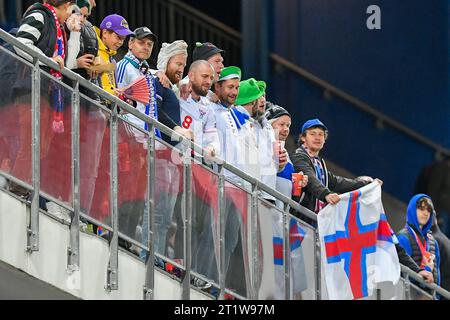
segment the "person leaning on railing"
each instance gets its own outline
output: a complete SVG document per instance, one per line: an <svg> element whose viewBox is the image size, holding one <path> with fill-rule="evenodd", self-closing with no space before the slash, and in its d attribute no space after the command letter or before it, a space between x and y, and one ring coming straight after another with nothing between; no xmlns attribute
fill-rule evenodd
<svg viewBox="0 0 450 320"><path fill-rule="evenodd" d="M89 71L98 73L99 77L99 86L108 93L115 95L117 86L115 75L116 62L114 59L118 49L125 43L126 37L132 33L125 18L115 13L104 18L99 28L95 27L98 44L98 54ZM95 188L92 187L93 180L81 182L90 184L93 194L85 195L81 192L81 202L82 210L89 210L85 206L91 205L90 212L86 212L92 217L103 222L110 218L109 184L110 168L110 133L109 126L106 125L102 138L100 156L97 176L95 180ZM109 108L111 107L111 102L102 98L102 104ZM92 134L100 132L101 128L93 128ZM80 173L83 180L83 168ZM83 149L83 141L79 146ZM102 119L98 119L98 123L101 123ZM81 155L81 161L83 161L83 155ZM87 199L86 203L83 199Z"/></svg>
<svg viewBox="0 0 450 320"><path fill-rule="evenodd" d="M104 18L99 28L95 27L98 41L98 58L95 62L95 68L90 69L99 73L100 77L100 85L104 90L113 95L117 95L116 93L117 83L115 73L116 62L114 57L119 49L123 46L127 36L134 34L129 28L128 23L124 17L116 14L112 14ZM107 101L105 102L108 106L111 103Z"/></svg>
<svg viewBox="0 0 450 320"><path fill-rule="evenodd" d="M93 68L95 60L98 54L98 50L99 46L96 32L93 26L87 19L92 11L91 3L87 0L78 0L77 5L73 7L73 13L66 22L66 30L68 33L68 52L66 60L66 66L70 69L84 78L98 85L98 72ZM94 100L99 100L98 95L91 91L81 86L79 91Z"/></svg>
<svg viewBox="0 0 450 320"><path fill-rule="evenodd" d="M158 79L152 75L147 61L151 55L156 37L148 27L138 27L130 37L128 46L130 50L117 65L117 84L120 89L133 84L143 76L149 88L149 94L145 101L133 103L140 113L160 122L174 131L191 139L191 131L180 127L180 104L174 92L170 89L163 87ZM147 147L148 136L123 122L119 129L123 129L128 133L120 135L119 146L129 159L131 169L123 168L119 158L120 176L121 181L129 181L127 190L119 190L121 197L121 205L118 211L127 210L119 216L124 220L122 226L127 235L134 236L137 225L144 211L147 180ZM145 130L150 130L149 125L133 115L122 111L121 118L126 120ZM154 130L157 137L171 143L171 138L157 130ZM157 179L160 174L164 174L164 172L157 172ZM161 243L165 244L165 236ZM166 210L163 215L169 214ZM160 149L159 143L156 149Z"/></svg>
<svg viewBox="0 0 450 320"><path fill-rule="evenodd" d="M291 120L291 116L287 110L280 106L267 101L265 117L274 130L276 139L280 148L284 148L284 145L290 133ZM307 289L306 271L305 266L304 255L300 246L293 246L291 249L291 288L295 299L301 299L301 292ZM287 156L287 164L282 170L278 172L276 179L276 190L289 198L293 195L293 184L292 177L294 173L294 167L288 155ZM275 299L285 299L284 280L284 267L283 263L275 263L275 281L277 285L274 294ZM273 227L274 237L274 247L276 242L284 242L283 235L283 216L278 212L273 215L274 219ZM301 230L301 224L292 218L289 223L290 227L289 230L291 238L298 237L298 230ZM308 180L308 175L303 175L299 184L302 188L306 187ZM276 200L276 205L280 210L284 210L284 204L281 200Z"/></svg>
<svg viewBox="0 0 450 320"><path fill-rule="evenodd" d="M434 215L434 207L431 198L425 194L419 194L412 197L408 205L406 217L406 226L396 234L400 245L421 269L412 270L420 273L429 283L432 279L438 285L440 285L440 256L439 247L431 232L431 227L433 223ZM432 276L422 272L422 270L428 271Z"/></svg>
<svg viewBox="0 0 450 320"><path fill-rule="evenodd" d="M34 50L39 52L51 58L58 63L60 68L64 68L64 61L66 53L66 38L63 24L71 14L71 6L75 0L48 0L43 3L34 3L27 11L24 16L17 33L17 39ZM18 76L13 86L15 101L20 129L20 145L16 160L11 173L16 177L25 181L30 181L31 149L31 142L32 118L30 110L31 98L31 74L23 74ZM62 90L59 86L51 85L46 77L41 77L41 98L40 109L41 135L40 146L41 158L46 157L54 133L61 127L54 117L61 111L61 98ZM42 67L58 79L62 78L60 71ZM31 56L16 47L16 52L27 60L32 61Z"/></svg>
<svg viewBox="0 0 450 320"><path fill-rule="evenodd" d="M210 163L210 159L216 156L220 156L220 144L215 115L211 101L206 97L211 87L215 75L215 71L210 63L204 60L198 60L191 64L188 75L189 79L189 85L192 89L188 100L180 100L182 125L194 132L194 141L204 148L203 159L204 164ZM211 189L214 183L207 171L202 169L197 163L192 164L193 180L193 191L192 204L193 208L192 221L192 250L193 254L192 263L193 270L199 270L205 261L209 260L208 255L213 255L214 251L214 244L211 240L213 210L217 197L211 197ZM207 286L204 282L199 279L194 279L192 283L203 288ZM181 214L179 219L182 219Z"/></svg>
<svg viewBox="0 0 450 320"><path fill-rule="evenodd" d="M90 103L86 99L80 98L80 107L80 194L81 208L83 213L89 214L93 198L96 178L97 177L102 143L106 126L106 118L99 108ZM99 84L97 71L91 69L98 54L98 42L97 35L93 26L87 19L92 12L92 6L91 1L85 0L78 0L76 5L73 6L72 14L65 23L68 39L66 63L66 67L88 80L95 85ZM91 90L83 86L79 86L79 91L93 100L101 102L99 96ZM70 176L70 173L63 172L59 172L59 175L54 175L50 178L63 181L63 175ZM69 150L69 158L71 146L70 141L71 137L69 133L64 136L67 140L64 144ZM55 204L49 203L47 205L48 211L65 212L59 208L53 211ZM70 106L71 102L70 97L66 97L66 104ZM69 86L73 85L70 80L65 79ZM70 118L71 108L68 108L69 113L68 118Z"/></svg>

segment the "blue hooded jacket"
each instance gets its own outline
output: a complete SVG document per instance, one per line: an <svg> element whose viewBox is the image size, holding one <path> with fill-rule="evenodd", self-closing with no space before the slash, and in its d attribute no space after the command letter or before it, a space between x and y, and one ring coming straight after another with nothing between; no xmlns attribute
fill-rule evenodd
<svg viewBox="0 0 450 320"><path fill-rule="evenodd" d="M428 195L424 194L418 194L411 198L407 208L406 224L405 228L400 231L397 237L400 245L404 248L408 255L414 258L413 254L413 248L410 239L414 239L414 237L408 227L408 226L412 228L423 243L424 239L427 239L429 248L432 242L434 242L435 252L434 251L435 257L434 263L435 269L433 273L435 276L435 281L439 286L440 282L440 256L439 249L438 245L436 241L432 236L431 240L428 234L431 228L433 221L434 209L432 213L431 211L430 218L421 230L417 217L417 202L422 198L426 198L431 199ZM430 271L429 267L425 267L425 270ZM407 237L409 233L411 236ZM415 240L413 240L415 245Z"/></svg>

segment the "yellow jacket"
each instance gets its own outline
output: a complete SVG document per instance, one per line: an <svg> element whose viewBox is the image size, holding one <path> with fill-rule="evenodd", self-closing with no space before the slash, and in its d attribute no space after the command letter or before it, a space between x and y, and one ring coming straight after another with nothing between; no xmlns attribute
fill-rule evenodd
<svg viewBox="0 0 450 320"><path fill-rule="evenodd" d="M97 35L99 49L98 52L98 56L101 58L103 63L116 63L113 58L117 53L117 52L108 48L102 41L100 37L100 29L96 27L95 28ZM100 79L102 88L106 91L114 95L116 95L115 91L116 87L115 71L110 72L105 72L100 75Z"/></svg>

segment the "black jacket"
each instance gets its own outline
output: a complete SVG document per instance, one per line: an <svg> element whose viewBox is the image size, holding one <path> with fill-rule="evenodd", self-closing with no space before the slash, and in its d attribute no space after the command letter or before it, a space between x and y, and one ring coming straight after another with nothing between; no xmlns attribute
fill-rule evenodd
<svg viewBox="0 0 450 320"><path fill-rule="evenodd" d="M450 291L450 239L440 230L439 226L434 223L431 229L434 236L438 244L440 253L440 267L441 283L441 287L449 291Z"/></svg>
<svg viewBox="0 0 450 320"><path fill-rule="evenodd" d="M421 271L422 270L416 263L407 253L405 249L401 246L401 245L397 244L395 245L400 264L401 264L407 267L413 271L417 273Z"/></svg>
<svg viewBox="0 0 450 320"><path fill-rule="evenodd" d="M408 238L411 248L412 252L410 256L415 263L419 266L422 260L422 254L419 247L414 238L409 231L405 228L404 228L398 232L398 236L403 236ZM429 243L430 247L429 249L430 253L436 255L436 241L434 237L430 231L427 235L429 239ZM438 267L434 267L433 272L434 282L440 285L440 283L438 283L439 279ZM412 227L423 243L424 240L420 232L414 226L410 224L410 227ZM436 264L436 259L435 262Z"/></svg>
<svg viewBox="0 0 450 320"><path fill-rule="evenodd" d="M49 9L40 3L34 3L24 15L21 24L22 25L28 22L28 18L32 13L37 12L42 13L44 18L44 25L39 38L33 45L38 48L48 57L53 57L57 39L57 29L53 14ZM27 67L23 68L23 63L18 68L17 76L12 87L13 95L16 96L26 95L31 93L31 69ZM49 80L46 76L41 76L41 92L44 92L49 89ZM42 69L49 72L50 68L46 66L41 66ZM20 29L16 34L19 39L22 35ZM66 39L65 33L63 27L64 39ZM65 44L65 48L67 48L67 41Z"/></svg>
<svg viewBox="0 0 450 320"><path fill-rule="evenodd" d="M85 21L85 23L81 26L80 37L80 50L77 56L77 58L81 57L86 54L91 54L96 57L98 54L98 42L97 35L93 26L89 21ZM98 79L90 79L87 70L82 68L77 68L72 71L78 74L82 77L89 80L94 83L98 85ZM80 86L80 92L85 95L96 101L101 101L98 95L82 86ZM66 32L69 33L68 29L66 27ZM67 81L69 85L71 85L70 81ZM82 102L82 107L84 104Z"/></svg>
<svg viewBox="0 0 450 320"><path fill-rule="evenodd" d="M358 189L369 183L367 182L354 179L350 179L335 175L332 172L328 171L324 160L320 158L325 172L326 183L324 185L317 179L314 165L312 160L306 151L300 146L290 157L294 167L295 172L303 171L304 174L308 176L308 185L303 189L304 197L300 204L313 212L315 208L316 199L326 202L325 197L332 193L344 193ZM299 197L293 197L293 201L299 201Z"/></svg>

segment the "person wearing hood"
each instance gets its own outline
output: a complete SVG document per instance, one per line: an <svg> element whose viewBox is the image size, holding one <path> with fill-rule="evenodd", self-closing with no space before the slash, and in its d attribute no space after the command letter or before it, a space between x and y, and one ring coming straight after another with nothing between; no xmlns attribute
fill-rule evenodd
<svg viewBox="0 0 450 320"><path fill-rule="evenodd" d="M433 223L434 209L431 198L425 194L417 194L411 198L407 208L406 223L405 227L398 232L397 236L400 246L404 248L407 254L412 257L416 264L423 270L429 271L433 274L434 282L440 286L440 254L439 247L431 231L431 227Z"/></svg>

